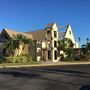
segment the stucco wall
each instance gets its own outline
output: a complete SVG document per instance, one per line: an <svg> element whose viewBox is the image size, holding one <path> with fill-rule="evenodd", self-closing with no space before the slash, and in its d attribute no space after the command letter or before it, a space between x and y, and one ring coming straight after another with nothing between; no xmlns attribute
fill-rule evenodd
<svg viewBox="0 0 90 90"><path fill-rule="evenodd" d="M75 41L73 33L70 25L69 25L66 32L65 37L66 38L70 38L68 39L72 40L72 41L75 45ZM71 35L70 33L71 31Z"/></svg>
<svg viewBox="0 0 90 90"><path fill-rule="evenodd" d="M54 53L55 49L57 52L57 47L54 47L54 41L56 41L57 43L58 39L58 29L56 23L55 23L52 28L52 35L53 39L51 40L53 49L51 51L51 57L53 61L53 62L57 62L58 61L58 57L55 61L55 51ZM56 39L54 36L54 31L56 31L57 35Z"/></svg>
<svg viewBox="0 0 90 90"><path fill-rule="evenodd" d="M46 44L43 40L42 44L42 48L44 48L45 50L46 46Z"/></svg>

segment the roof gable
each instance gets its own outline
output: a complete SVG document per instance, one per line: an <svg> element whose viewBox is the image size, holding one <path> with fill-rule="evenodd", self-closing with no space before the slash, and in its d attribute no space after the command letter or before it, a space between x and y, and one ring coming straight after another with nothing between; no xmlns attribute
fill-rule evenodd
<svg viewBox="0 0 90 90"><path fill-rule="evenodd" d="M67 38L71 39L74 44L75 42L75 41L73 33L70 25L67 25L66 31L65 34L65 38Z"/></svg>
<svg viewBox="0 0 90 90"><path fill-rule="evenodd" d="M27 37L28 38L33 39L32 35L30 34L23 33L14 31L9 29L4 29L3 28L2 33L5 33L6 32L10 38L13 38L13 35L21 34Z"/></svg>

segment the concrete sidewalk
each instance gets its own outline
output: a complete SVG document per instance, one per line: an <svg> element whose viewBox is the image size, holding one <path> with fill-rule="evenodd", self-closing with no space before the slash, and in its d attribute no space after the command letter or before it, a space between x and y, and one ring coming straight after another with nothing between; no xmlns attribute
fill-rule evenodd
<svg viewBox="0 0 90 90"><path fill-rule="evenodd" d="M22 64L24 65L12 65L8 66L10 65L0 66L0 68L15 68L28 67L39 67L52 66L56 66L69 65L77 65L81 64L79 65L84 64L82 65L86 64L90 64L90 62L84 62L86 61L82 62L77 61L79 62L69 62L61 61L59 62L53 62L55 63L51 62L41 62L40 64L36 64L30 65L31 64L26 65Z"/></svg>

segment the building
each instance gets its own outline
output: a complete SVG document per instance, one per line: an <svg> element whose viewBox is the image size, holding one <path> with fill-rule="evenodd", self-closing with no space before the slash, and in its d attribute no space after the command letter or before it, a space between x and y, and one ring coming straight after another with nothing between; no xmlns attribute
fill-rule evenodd
<svg viewBox="0 0 90 90"><path fill-rule="evenodd" d="M58 32L58 40L63 40L61 39L67 38L71 40L74 45L73 47L76 48L78 48L78 44L75 40L72 30L70 25L67 25L67 26L60 28L60 32ZM63 30L62 31L62 29L63 29Z"/></svg>
<svg viewBox="0 0 90 90"><path fill-rule="evenodd" d="M31 45L30 50L28 46L27 45L24 52L26 52L23 54L27 54L30 53L30 54L35 60L39 61L43 60L46 61L50 61L55 62L59 61L58 51L57 47L58 45L57 41L63 39L63 38L67 38L71 39L74 44L75 45L75 41L70 25L67 25L66 31L64 32L59 32L58 29L58 25L57 27L56 23L51 23L49 24L45 27L45 28L41 30L38 30L31 32L32 31L28 32L24 32L24 33L13 31L14 30L3 29L0 36L0 43L4 43L6 39L14 38L13 37L13 35L21 34L26 36L28 38L32 39L34 43L34 46L32 46ZM75 47L77 46L73 46Z"/></svg>
<svg viewBox="0 0 90 90"><path fill-rule="evenodd" d="M57 49L58 33L58 29L56 25L56 23L51 23L53 24L48 24L45 29L41 30L37 30L33 32L25 32L31 34L32 34L34 43L35 43L35 49L31 51L34 52L33 54L35 58L39 61L42 60L46 60L46 61L50 60L54 62L57 62L58 61L57 54L58 50Z"/></svg>
<svg viewBox="0 0 90 90"><path fill-rule="evenodd" d="M7 55L5 56L10 56L12 52L12 50L7 50L3 48L4 45L3 44L8 40L12 39L14 35L21 34L27 37L28 38L33 39L32 35L30 34L23 33L14 31L15 30L3 29L0 35L0 45L1 45L0 49L2 53L0 53L1 54L4 56ZM26 45L23 51L24 53L22 54L28 54L29 53L29 49L28 45ZM18 51L18 53L22 51L20 50L21 51L15 50L15 51L16 56ZM22 46L20 45L19 45L20 47Z"/></svg>

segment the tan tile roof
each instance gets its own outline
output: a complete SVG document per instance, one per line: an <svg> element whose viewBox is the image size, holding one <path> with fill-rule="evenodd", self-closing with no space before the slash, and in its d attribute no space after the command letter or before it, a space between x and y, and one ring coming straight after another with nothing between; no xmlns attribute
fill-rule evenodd
<svg viewBox="0 0 90 90"><path fill-rule="evenodd" d="M33 40L44 41L46 36L46 34L44 33L46 33L44 29L42 30L38 30L31 32L25 32L31 34L32 34L33 38Z"/></svg>
<svg viewBox="0 0 90 90"><path fill-rule="evenodd" d="M13 35L21 34L27 37L28 38L34 39L33 38L31 34L30 34L19 32L17 32L13 30L8 29L4 29L12 39Z"/></svg>

